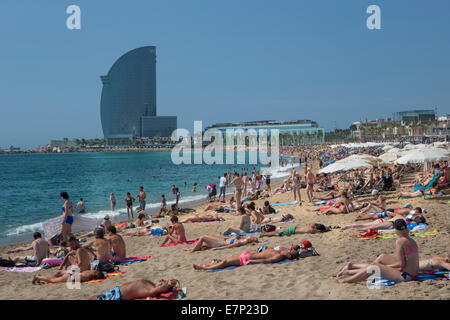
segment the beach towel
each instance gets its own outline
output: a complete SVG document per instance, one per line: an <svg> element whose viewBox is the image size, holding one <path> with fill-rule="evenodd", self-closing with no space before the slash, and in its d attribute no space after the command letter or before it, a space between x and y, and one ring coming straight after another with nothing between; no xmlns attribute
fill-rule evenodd
<svg viewBox="0 0 450 320"><path fill-rule="evenodd" d="M0 271L11 272L18 272L29 273L38 271L42 269L42 267L40 266L36 267L14 267L10 268L0 269Z"/></svg>
<svg viewBox="0 0 450 320"><path fill-rule="evenodd" d="M119 264L125 265L134 264L132 263L147 261L151 256L150 254L149 256L133 257L129 257L125 258L122 260L118 261Z"/></svg>
<svg viewBox="0 0 450 320"><path fill-rule="evenodd" d="M416 280L410 280L413 281L418 281L420 282L428 280L450 280L450 276L449 271L440 271L436 272L426 273L421 273L417 275L418 279ZM390 281L386 279L381 277L377 280L375 276L371 275L368 279L373 280L372 285L377 286L389 286L394 285L400 283L404 283L402 282L398 282Z"/></svg>
<svg viewBox="0 0 450 320"><path fill-rule="evenodd" d="M165 247L174 246L183 245L194 244L198 242L198 238L197 240L193 240L180 243L169 243L162 245L161 246L161 247Z"/></svg>
<svg viewBox="0 0 450 320"><path fill-rule="evenodd" d="M179 288L168 293L163 293L155 297L149 297L141 299L136 299L139 300L180 300L187 296L187 288L185 287L181 288Z"/></svg>
<svg viewBox="0 0 450 320"><path fill-rule="evenodd" d="M261 233L261 230L254 230L252 231L236 234L237 233L233 233L229 235L225 235L225 237L230 237L238 235L239 236L244 236L256 233Z"/></svg>
<svg viewBox="0 0 450 320"><path fill-rule="evenodd" d="M367 237L355 234L353 235L354 237L362 239L362 240L373 239L377 238L378 239L389 239L398 238L397 234L393 233L389 234L380 234L372 235ZM424 232L419 232L411 233L411 236L418 237L424 237L428 236L437 235L439 231L435 230L434 231ZM388 229L391 230L395 230L393 229Z"/></svg>
<svg viewBox="0 0 450 320"><path fill-rule="evenodd" d="M212 222L221 222L226 220L224 218L220 218L219 220L206 221L194 222L197 223ZM195 223L191 221L187 221L189 222L185 222L188 223Z"/></svg>
<svg viewBox="0 0 450 320"><path fill-rule="evenodd" d="M206 270L209 272L216 272L226 270L232 270L237 268L240 266L231 266L221 269L216 269ZM273 265L278 264L282 264L295 261L299 261L297 260L292 260L286 259L279 262L273 263L265 263L268 264ZM253 265L252 263L251 265Z"/></svg>
<svg viewBox="0 0 450 320"><path fill-rule="evenodd" d="M98 226L97 219L91 217L85 216L78 214L73 215L74 220L72 226L73 229L86 230L94 230ZM47 220L43 223L43 228L46 240L50 239L56 235L61 232L62 224L62 215L54 218Z"/></svg>
<svg viewBox="0 0 450 320"><path fill-rule="evenodd" d="M119 275L124 274L127 272L125 271L123 272L116 272L106 273L104 279L100 279L83 282L81 283L83 284L92 283L96 283L104 281L114 276L118 276ZM43 285L64 284L67 282L62 282L60 283L47 283Z"/></svg>
<svg viewBox="0 0 450 320"><path fill-rule="evenodd" d="M300 203L297 201L293 201L295 202L285 203L278 203L270 204L273 206L283 206L290 205L294 205Z"/></svg>

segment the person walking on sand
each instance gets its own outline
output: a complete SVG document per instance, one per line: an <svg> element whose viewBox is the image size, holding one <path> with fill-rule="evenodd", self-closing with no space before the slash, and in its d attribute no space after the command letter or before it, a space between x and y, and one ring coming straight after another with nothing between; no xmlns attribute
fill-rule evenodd
<svg viewBox="0 0 450 320"><path fill-rule="evenodd" d="M223 173L225 174L221 177L220 176L219 187L219 201L222 196L222 202L225 202L225 197L227 182L227 173Z"/></svg>
<svg viewBox="0 0 450 320"><path fill-rule="evenodd" d="M128 219L129 222L130 220L130 212L131 214L131 218L134 219L133 212L133 203L135 200L136 199L131 196L130 192L127 192L126 198L125 199L127 211Z"/></svg>
<svg viewBox="0 0 450 320"><path fill-rule="evenodd" d="M232 180L230 183L230 185L234 184L235 188L235 196L237 208L238 209L242 206L241 201L241 197L243 189L242 190L243 184L242 179L237 172L235 172Z"/></svg>
<svg viewBox="0 0 450 320"><path fill-rule="evenodd" d="M308 198L311 203L313 202L313 197L314 187L315 177L311 170L311 168L307 168L306 170L306 174L307 190L307 194Z"/></svg>
<svg viewBox="0 0 450 320"><path fill-rule="evenodd" d="M111 192L110 196L111 206L111 211L113 211L114 213L116 204L116 199L115 195Z"/></svg>
<svg viewBox="0 0 450 320"><path fill-rule="evenodd" d="M296 201L298 196L299 201L299 205L303 204L302 203L300 191L301 186L300 179L300 174L294 169L293 168L291 176L292 178L292 189L294 196L294 201Z"/></svg>

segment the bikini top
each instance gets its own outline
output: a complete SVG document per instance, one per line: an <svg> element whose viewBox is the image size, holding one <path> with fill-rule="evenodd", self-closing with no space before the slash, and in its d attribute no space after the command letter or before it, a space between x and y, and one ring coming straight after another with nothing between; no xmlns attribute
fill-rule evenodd
<svg viewBox="0 0 450 320"><path fill-rule="evenodd" d="M414 253L418 252L418 251L417 247L415 250L412 250L410 245L409 244L409 243L404 244L409 248L409 252L405 254L405 258L407 261L408 257L409 256Z"/></svg>

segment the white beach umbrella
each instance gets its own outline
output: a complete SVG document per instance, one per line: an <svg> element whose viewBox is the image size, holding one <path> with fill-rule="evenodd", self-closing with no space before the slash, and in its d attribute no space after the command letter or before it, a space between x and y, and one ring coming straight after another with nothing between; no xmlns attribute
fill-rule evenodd
<svg viewBox="0 0 450 320"><path fill-rule="evenodd" d="M400 157L401 155L400 153L388 152L379 156L379 157L377 158L386 163L392 163Z"/></svg>
<svg viewBox="0 0 450 320"><path fill-rule="evenodd" d="M398 159L393 163L397 164L420 163L432 162L442 160L448 160L449 152L443 149L439 148L426 148L424 149L414 149L409 151L405 153Z"/></svg>

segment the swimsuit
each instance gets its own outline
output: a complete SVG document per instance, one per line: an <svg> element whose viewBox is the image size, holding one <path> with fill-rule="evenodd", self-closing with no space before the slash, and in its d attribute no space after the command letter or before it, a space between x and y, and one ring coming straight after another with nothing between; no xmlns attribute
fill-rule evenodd
<svg viewBox="0 0 450 320"><path fill-rule="evenodd" d="M246 262L250 260L250 255L251 251L247 251L243 253L239 256L240 262L240 266L246 265L245 264Z"/></svg>
<svg viewBox="0 0 450 320"><path fill-rule="evenodd" d="M403 268L399 271L403 273L401 274L404 280L408 280L407 279L409 276L410 280L416 280L418 279L417 275L414 276L405 271L403 271ZM408 256L409 256L414 253L418 252L418 249L412 250L410 245L409 244L409 243L404 244L409 248L409 252L405 254L405 259L408 260Z"/></svg>
<svg viewBox="0 0 450 320"><path fill-rule="evenodd" d="M116 286L110 290L98 296L97 295L97 300L122 300L122 298L120 290L120 286Z"/></svg>
<svg viewBox="0 0 450 320"><path fill-rule="evenodd" d="M73 216L67 216L64 222L71 225L73 224Z"/></svg>

